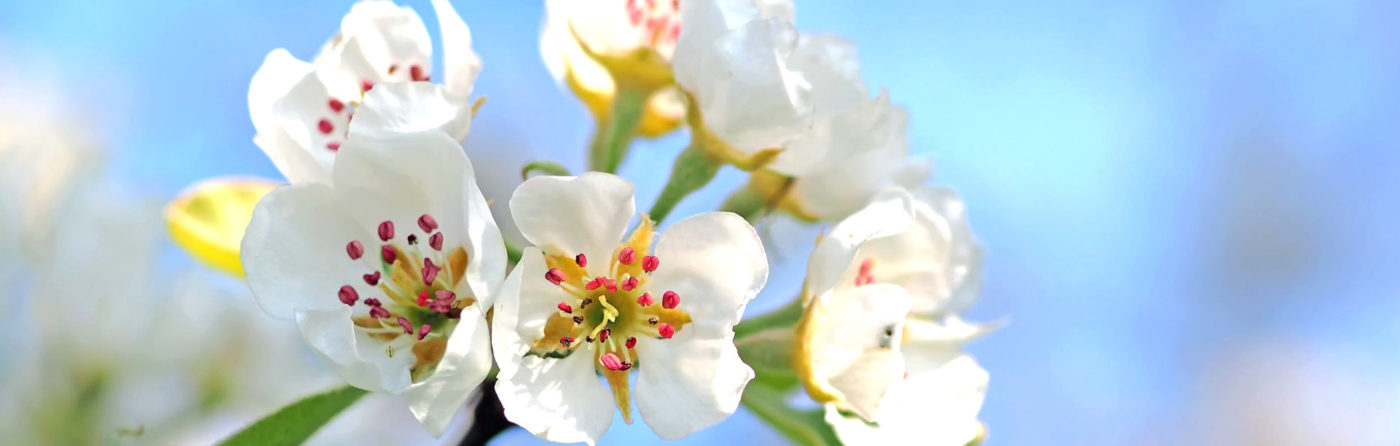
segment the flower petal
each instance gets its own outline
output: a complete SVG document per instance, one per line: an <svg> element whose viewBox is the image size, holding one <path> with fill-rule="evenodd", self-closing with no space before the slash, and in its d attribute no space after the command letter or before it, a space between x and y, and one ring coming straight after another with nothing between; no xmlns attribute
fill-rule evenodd
<svg viewBox="0 0 1400 446"><path fill-rule="evenodd" d="M166 221L172 238L179 246L193 257L207 265L237 277L244 276L239 254L240 245L256 204L264 196L278 186L277 182L255 178L215 178L195 184L179 195L166 209Z"/></svg>
<svg viewBox="0 0 1400 446"><path fill-rule="evenodd" d="M411 133L437 129L446 133L458 142L464 140L468 134L472 118L471 105L464 96L449 94L445 86L424 82L395 82L377 86L365 94L363 105L356 109L355 117L350 125L350 136L366 135L383 138L402 133Z"/></svg>
<svg viewBox="0 0 1400 446"><path fill-rule="evenodd" d="M889 237L906 231L912 222L912 200L908 193L899 189L889 189L877 196L869 205L840 222L820 240L810 257L807 270L806 285L810 295L821 295L843 283L850 283L857 265L857 256L862 253L862 247L876 239Z"/></svg>
<svg viewBox="0 0 1400 446"><path fill-rule="evenodd" d="M296 320L304 340L322 357L334 364L340 376L350 385L374 392L400 393L412 385L409 369L413 354L398 354L391 358L383 353L383 343L370 340L365 334L356 331L351 320L353 309L342 305L338 309L296 311Z"/></svg>
<svg viewBox="0 0 1400 446"><path fill-rule="evenodd" d="M528 179L517 188L510 200L510 209L516 225L525 238L551 255L573 255L584 252L589 258L600 259L608 257L622 237L635 211L634 185L619 176L602 173L591 172L575 177L553 176L539 176Z"/></svg>
<svg viewBox="0 0 1400 446"><path fill-rule="evenodd" d="M469 28L448 0L431 0L436 14L443 44L444 84L448 93L465 99L472 93L475 81L482 69L482 61L472 48L472 38Z"/></svg>
<svg viewBox="0 0 1400 446"><path fill-rule="evenodd" d="M390 80L412 80L409 73L412 66L420 66L423 73L430 72L432 49L430 37L421 19L412 8L397 5L391 1L363 1L355 4L342 20L339 34L328 43L314 61L315 66L337 79L332 84L350 91L358 91L361 80L368 80L376 84Z"/></svg>
<svg viewBox="0 0 1400 446"><path fill-rule="evenodd" d="M872 284L828 292L819 297L806 322L809 331L805 343L813 384L827 391L834 390L838 399L834 402L837 407L854 412L866 420L874 420L881 402L890 386L904 374L905 366L900 351L904 324L912 299L906 291L896 285L886 284Z"/></svg>
<svg viewBox="0 0 1400 446"><path fill-rule="evenodd" d="M850 444L902 444L914 442L938 446L960 446L969 443L982 432L976 417L985 396L988 375L972 358L951 345L930 345L906 345L904 355L910 373L908 378L890 390L877 418L878 428L856 418L843 416L834 408L828 406L826 418L843 442Z"/></svg>
<svg viewBox="0 0 1400 446"><path fill-rule="evenodd" d="M328 182L330 167L334 160L334 151L327 149L328 144L337 142L350 118L344 113L336 113L328 108L330 97L326 86L309 65L294 58L285 50L278 49L269 54L249 85L249 109L257 134L253 139L290 182ZM319 125L323 119L331 126L332 132L322 132Z"/></svg>
<svg viewBox="0 0 1400 446"><path fill-rule="evenodd" d="M913 313L940 316L965 308L975 301L978 290L978 272L980 265L981 253L973 238L965 217L962 202L954 193L946 189L916 189L913 205L915 220L910 229L897 235L872 241L862 248L861 255L878 258L875 274L876 281L900 284L915 297Z"/></svg>
<svg viewBox="0 0 1400 446"><path fill-rule="evenodd" d="M638 339L636 348L640 363L635 395L638 410L650 428L660 437L667 440L676 440L721 421L733 413L738 406L744 388L755 375L753 370L741 360L733 343L733 331L711 338L714 334L688 327L667 340L648 338Z"/></svg>
<svg viewBox="0 0 1400 446"><path fill-rule="evenodd" d="M496 388L507 418L540 438L555 442L580 442L595 443L609 427L614 416L612 393L598 378L593 361L594 353L589 343L565 358L545 358L538 356L527 356L531 341L542 336L545 320L554 310L548 302L558 302L564 292L557 287L550 286L542 279L545 268L543 255L537 248L529 247L524 250L520 263L503 284L493 315L492 346L499 369Z"/></svg>
<svg viewBox="0 0 1400 446"><path fill-rule="evenodd" d="M726 212L709 212L695 215L679 221L667 228L658 239L654 253L661 260L660 268L653 273L650 284L654 291L671 290L683 297L683 308L694 321L681 331L703 330L707 333L701 338L716 339L732 333L731 327L738 322L747 303L754 298L766 283L769 267L762 243L754 229L742 217Z"/></svg>
<svg viewBox="0 0 1400 446"><path fill-rule="evenodd" d="M248 99L250 115L256 128L261 131L273 121L273 107L294 86L307 76L313 74L312 65L297 59L284 49L278 49L269 53L265 58L263 63L255 73L249 87Z"/></svg>
<svg viewBox="0 0 1400 446"><path fill-rule="evenodd" d="M434 437L440 437L459 410L490 371L492 364L488 327L483 315L483 305L472 305L464 310L448 341L446 352L432 374L425 380L409 387L403 394L412 412Z"/></svg>
<svg viewBox="0 0 1400 446"><path fill-rule="evenodd" d="M429 214L438 221L447 246L464 246L468 251L467 282L471 286L470 295L487 305L504 275L506 254L503 241L485 200L476 182L472 165L457 142L440 131L432 130L381 138L358 135L343 147L334 172L335 192L346 203L353 203L349 210L359 226L369 229L388 219L401 229L400 238L418 230L416 222L421 215Z"/></svg>
<svg viewBox="0 0 1400 446"><path fill-rule="evenodd" d="M241 257L248 284L260 306L271 316L290 320L294 310L326 310L346 307L335 298L339 287L353 282L362 273L363 266L357 264L345 254L345 245L352 240L370 240L373 236L367 228L361 228L343 214L343 209L330 186L312 183L281 187L267 194L255 208L241 246Z"/></svg>
<svg viewBox="0 0 1400 446"><path fill-rule="evenodd" d="M820 146L824 148L802 149L807 153L825 153L824 157L794 182L791 193L806 212L823 219L840 219L858 210L882 189L892 186L911 188L923 183L929 176L929 166L927 160L912 160L908 158L906 136L907 114L904 109L890 104L887 94L882 92L880 96L821 122L806 136L794 144L798 146Z"/></svg>

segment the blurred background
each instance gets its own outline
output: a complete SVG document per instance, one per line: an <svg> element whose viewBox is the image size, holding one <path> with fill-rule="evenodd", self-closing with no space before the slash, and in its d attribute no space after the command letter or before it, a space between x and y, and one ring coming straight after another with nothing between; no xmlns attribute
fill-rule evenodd
<svg viewBox="0 0 1400 446"><path fill-rule="evenodd" d="M889 2L797 1L800 30L844 35L859 46L865 78L911 110L911 151L936 161L934 182L960 191L986 253L985 293L970 319L1010 321L1010 325L968 347L993 377L982 417L990 430L987 445L1061 444L1154 445L1186 444L1371 445L1400 443L1400 129L1400 2L1380 1ZM206 444L298 397L337 385L335 376L300 344L290 323L265 318L240 283L200 267L169 243L160 206L192 182L221 175L281 176L255 146L246 103L248 82L268 51L281 47L306 60L335 32L349 1L51 2L0 1L0 332L6 340L0 366L6 397L0 407L0 430L20 444L89 444L104 440ZM475 91L488 97L466 146L499 213L526 161L552 158L580 171L592 122L580 103L555 85L537 54L541 3L456 0L486 66ZM377 396L358 405L315 438L320 442L430 443L399 402ZM775 279L748 311L754 315L795 295L814 229L772 217L759 225L773 240ZM673 135L635 147L620 173L638 183L640 207L653 201L686 137ZM741 413L683 443L778 442L778 435L741 409ZM715 183L682 203L676 215L714 209L745 177L727 168ZM658 443L644 424L615 424L602 443ZM425 19L436 43L437 29L427 0L407 0ZM499 444L536 444L529 434L516 429L496 439Z"/></svg>

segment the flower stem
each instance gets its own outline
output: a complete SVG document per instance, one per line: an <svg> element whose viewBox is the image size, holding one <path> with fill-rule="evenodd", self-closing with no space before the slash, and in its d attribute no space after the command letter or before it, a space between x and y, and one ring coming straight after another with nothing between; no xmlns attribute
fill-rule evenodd
<svg viewBox="0 0 1400 446"><path fill-rule="evenodd" d="M649 216L657 225L667 216L678 202L711 181L720 167L720 163L692 144L681 152L676 159L669 180L649 212Z"/></svg>
<svg viewBox="0 0 1400 446"><path fill-rule="evenodd" d="M735 339L741 339L749 335L774 328L793 328L802 316L804 311L800 295L784 306L772 311L753 317L747 318L734 327Z"/></svg>
<svg viewBox="0 0 1400 446"><path fill-rule="evenodd" d="M760 384L750 384L745 390L741 399L743 406L797 444L812 445L839 445L840 443L832 429L825 421L821 410L797 410L785 404L787 394Z"/></svg>
<svg viewBox="0 0 1400 446"><path fill-rule="evenodd" d="M619 86L611 105L611 110L599 125L590 144L589 155L589 170L611 173L615 173L629 150L644 111L649 94L644 90Z"/></svg>

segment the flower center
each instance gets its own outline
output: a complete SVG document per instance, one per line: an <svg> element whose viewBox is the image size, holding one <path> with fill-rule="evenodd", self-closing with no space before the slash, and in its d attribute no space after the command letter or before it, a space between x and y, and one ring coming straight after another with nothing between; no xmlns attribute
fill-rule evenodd
<svg viewBox="0 0 1400 446"><path fill-rule="evenodd" d="M650 338L662 341L670 339L692 321L690 315L681 308L682 296L671 290L652 289L649 285L650 274L660 267L661 259L648 254L654 234L651 221L643 215L641 226L603 262L592 262L583 254L567 255L555 254L547 255L546 262L549 268L541 279L568 291L568 297L556 305L556 312L547 320L543 336L533 343L530 354L547 357L562 358L583 351L594 356L595 366L601 368L611 385L624 418L630 422L627 372L637 364L640 358L635 348L639 338Z"/></svg>
<svg viewBox="0 0 1400 446"><path fill-rule="evenodd" d="M360 88L357 96L352 98L339 98L331 96L326 101L326 110L315 123L314 127L317 134L325 140L324 147L333 152L337 152L346 138L349 124L353 117L355 108L361 104L365 94L374 87L375 83L372 79L361 79ZM430 79L424 67L417 64L410 65L408 69L404 70L397 64L391 64L387 70L387 75L383 76L386 81L429 81Z"/></svg>
<svg viewBox="0 0 1400 446"><path fill-rule="evenodd" d="M395 226L391 220L378 224L377 234L381 243L378 255L366 255L365 245L359 239L347 242L346 252L350 259L364 261L370 270L359 279L370 289L383 296L363 299L363 305L355 307L361 300L357 288L348 284L341 287L337 297L343 304L356 308L352 321L356 330L371 339L385 344L385 354L391 358L403 349L410 349L415 359L410 371L415 383L429 375L443 356L448 336L460 318L461 311L477 302L474 297L457 295L454 291L463 279L468 260L467 251L460 246L444 251L444 236L432 216L424 214L416 221L424 236L410 232L398 242Z"/></svg>
<svg viewBox="0 0 1400 446"><path fill-rule="evenodd" d="M626 12L631 25L641 31L643 44L656 48L673 48L679 35L681 22L679 7L679 0L628 0L626 4ZM665 51L668 56L670 51Z"/></svg>

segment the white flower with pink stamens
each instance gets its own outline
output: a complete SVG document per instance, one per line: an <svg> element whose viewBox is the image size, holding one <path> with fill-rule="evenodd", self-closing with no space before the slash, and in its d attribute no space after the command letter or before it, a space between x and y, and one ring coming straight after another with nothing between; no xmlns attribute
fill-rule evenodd
<svg viewBox="0 0 1400 446"><path fill-rule="evenodd" d="M259 202L242 244L241 255L250 288L265 311L276 317L295 318L306 341L337 368L347 383L368 390L403 395L423 425L437 436L492 367L485 314L504 275L506 257L503 241L475 179L471 165L455 139L437 130L382 137L354 135L341 148L330 184L312 183L295 184L274 190Z"/></svg>
<svg viewBox="0 0 1400 446"><path fill-rule="evenodd" d="M316 181L325 183L331 180L331 166L350 133L359 132L378 134L439 128L461 141L466 135L472 113L468 99L482 63L472 50L469 29L447 0L433 0L443 40L444 84L428 84L433 50L426 27L412 8L396 6L392 1L373 0L356 3L342 21L340 32L325 45L311 63L300 61L284 49L273 50L254 76L249 89L249 109L257 134L254 140L290 182ZM372 122L352 127L351 122L368 120L364 108L376 108L382 111Z"/></svg>
<svg viewBox="0 0 1400 446"><path fill-rule="evenodd" d="M827 418L844 442L856 444L918 440L920 444L965 445L982 432L977 419L988 376L959 346L990 329L964 323L955 315L975 300L980 253L967 226L960 200L948 190L923 188L910 193L898 188L881 192L869 205L845 219L820 240L809 262L806 285L811 297L799 330L799 374L812 397L827 405Z"/></svg>
<svg viewBox="0 0 1400 446"><path fill-rule="evenodd" d="M748 303L765 284L769 268L758 234L740 217L727 213L702 213L674 223L656 241L651 221L644 216L625 240L624 236L635 213L632 184L610 174L591 173L576 177L536 177L524 182L509 201L517 227L536 247L526 249L520 263L505 282L494 313L493 344L499 368L497 391L508 418L541 438L558 442L596 442L611 424L616 407L630 424L632 392L627 383L636 370L636 404L643 419L660 438L677 439L720 421L736 410L742 391L755 372L739 359L731 331Z"/></svg>

